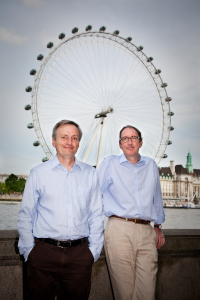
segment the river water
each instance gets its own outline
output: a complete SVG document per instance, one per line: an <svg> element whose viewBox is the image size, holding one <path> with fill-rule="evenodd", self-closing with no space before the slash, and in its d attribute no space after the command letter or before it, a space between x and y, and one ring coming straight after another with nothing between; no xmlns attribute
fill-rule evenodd
<svg viewBox="0 0 200 300"><path fill-rule="evenodd" d="M162 226L164 230L165 229L200 229L200 209L189 209L169 208L165 208L165 211L166 219ZM20 207L20 203L4 203L0 202L0 230L6 230L17 229L17 215ZM105 225L107 221L105 218Z"/></svg>

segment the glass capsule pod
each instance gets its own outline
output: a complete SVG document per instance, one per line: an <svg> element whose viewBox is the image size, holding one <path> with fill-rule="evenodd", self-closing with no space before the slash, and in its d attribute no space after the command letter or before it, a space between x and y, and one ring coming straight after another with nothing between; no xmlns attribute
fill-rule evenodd
<svg viewBox="0 0 200 300"><path fill-rule="evenodd" d="M29 123L27 126L28 129L34 128L34 124L33 123Z"/></svg>
<svg viewBox="0 0 200 300"><path fill-rule="evenodd" d="M74 34L78 32L78 28L76 27L75 26L72 30L73 35Z"/></svg>
<svg viewBox="0 0 200 300"><path fill-rule="evenodd" d="M149 62L153 61L153 57L149 57L148 59L147 57L147 62Z"/></svg>
<svg viewBox="0 0 200 300"><path fill-rule="evenodd" d="M31 86L27 86L29 87L26 87L25 91L26 89L26 92L31 92L32 91L32 87Z"/></svg>
<svg viewBox="0 0 200 300"><path fill-rule="evenodd" d="M166 83L162 83L161 86L161 87L165 88L163 87L167 87L168 84Z"/></svg>
<svg viewBox="0 0 200 300"><path fill-rule="evenodd" d="M119 30L115 30L113 33L115 35L117 35L121 32Z"/></svg>
<svg viewBox="0 0 200 300"><path fill-rule="evenodd" d="M103 26L101 27L100 27L99 31L105 31L107 29L105 28L107 27Z"/></svg>
<svg viewBox="0 0 200 300"><path fill-rule="evenodd" d="M144 47L143 46L139 46L137 49L137 51L142 51Z"/></svg>
<svg viewBox="0 0 200 300"><path fill-rule="evenodd" d="M59 36L59 39L63 39L65 37L65 33L61 33Z"/></svg>
<svg viewBox="0 0 200 300"><path fill-rule="evenodd" d="M42 160L42 162L45 162L49 160L49 158L48 157L44 157Z"/></svg>
<svg viewBox="0 0 200 300"><path fill-rule="evenodd" d="M39 54L37 57L37 60L41 60L45 57L44 56L43 54Z"/></svg>
<svg viewBox="0 0 200 300"><path fill-rule="evenodd" d="M35 75L36 74L36 70L34 69L33 68L30 72L30 75Z"/></svg>
<svg viewBox="0 0 200 300"><path fill-rule="evenodd" d="M155 74L160 74L161 72L160 68L159 70L158 68L155 72Z"/></svg>
<svg viewBox="0 0 200 300"><path fill-rule="evenodd" d="M29 104L28 104L23 108L26 110L30 110L31 109L31 105Z"/></svg>
<svg viewBox="0 0 200 300"><path fill-rule="evenodd" d="M35 141L34 143L33 141L33 146L39 146L40 144L40 142L39 141Z"/></svg>
<svg viewBox="0 0 200 300"><path fill-rule="evenodd" d="M49 49L53 47L54 43L53 45L53 42L49 42L47 45L47 49L48 47Z"/></svg>
<svg viewBox="0 0 200 300"><path fill-rule="evenodd" d="M89 26L86 26L85 30L88 31L90 31L92 29L92 25L87 25Z"/></svg>

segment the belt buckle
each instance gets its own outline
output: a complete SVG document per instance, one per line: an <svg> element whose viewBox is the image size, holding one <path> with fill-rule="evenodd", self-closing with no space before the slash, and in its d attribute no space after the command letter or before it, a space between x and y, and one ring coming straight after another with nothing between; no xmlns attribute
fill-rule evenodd
<svg viewBox="0 0 200 300"><path fill-rule="evenodd" d="M60 246L60 242L63 242L61 241L57 241L57 247L63 248L65 247ZM69 242L69 248L71 248L71 241L67 241L68 244Z"/></svg>
<svg viewBox="0 0 200 300"><path fill-rule="evenodd" d="M65 247L60 246L60 242L62 241L57 241L57 247L63 248Z"/></svg>
<svg viewBox="0 0 200 300"><path fill-rule="evenodd" d="M139 223L136 221L139 219L135 218L135 224Z"/></svg>

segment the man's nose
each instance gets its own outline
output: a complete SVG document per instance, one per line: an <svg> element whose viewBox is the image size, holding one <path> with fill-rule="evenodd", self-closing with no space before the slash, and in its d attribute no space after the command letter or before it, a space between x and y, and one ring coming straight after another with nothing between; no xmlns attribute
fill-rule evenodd
<svg viewBox="0 0 200 300"><path fill-rule="evenodd" d="M69 137L66 141L67 144L71 145L72 143L72 139L70 138Z"/></svg>

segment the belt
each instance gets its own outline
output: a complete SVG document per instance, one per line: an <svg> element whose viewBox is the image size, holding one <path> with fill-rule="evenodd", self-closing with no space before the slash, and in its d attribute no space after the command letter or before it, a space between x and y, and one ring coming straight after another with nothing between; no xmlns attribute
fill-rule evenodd
<svg viewBox="0 0 200 300"><path fill-rule="evenodd" d="M84 243L88 241L88 237L86 237L76 240L70 240L64 241L60 240L56 240L48 238L37 238L35 237L36 240L43 241L43 242L51 244L61 248L65 247L69 248L74 247L80 244Z"/></svg>
<svg viewBox="0 0 200 300"><path fill-rule="evenodd" d="M121 219L128 221L135 222L133 223L140 224L150 224L150 221L148 220L144 220L137 218L125 218L114 215L109 216L112 217L113 217Z"/></svg>

